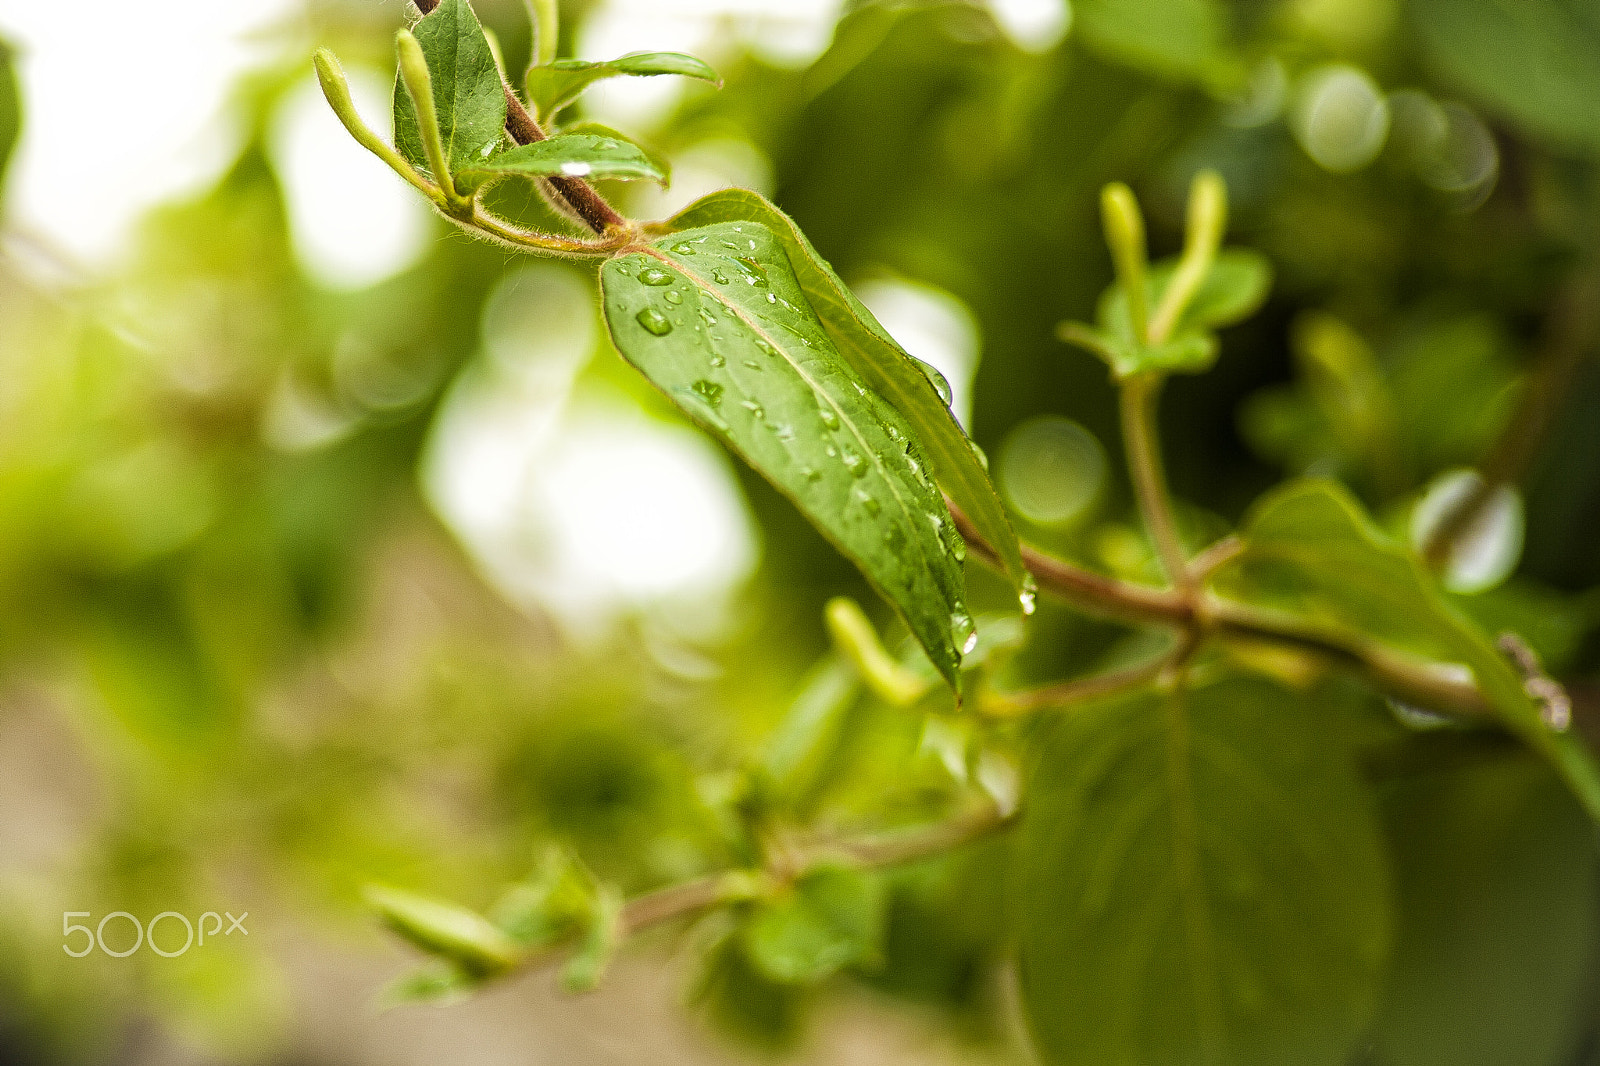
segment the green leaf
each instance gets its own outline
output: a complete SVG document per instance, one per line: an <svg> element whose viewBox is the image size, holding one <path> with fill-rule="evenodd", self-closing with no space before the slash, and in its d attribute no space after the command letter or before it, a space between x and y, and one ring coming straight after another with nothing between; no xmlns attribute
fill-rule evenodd
<svg viewBox="0 0 1600 1066"><path fill-rule="evenodd" d="M467 0L442 0L438 7L418 23L413 31L427 62L446 153L454 170L482 163L502 141L506 110L502 77L484 31ZM396 147L410 164L426 170L427 161L413 104L403 84L397 81L393 104Z"/></svg>
<svg viewBox="0 0 1600 1066"><path fill-rule="evenodd" d="M1348 639L1374 639L1431 660L1466 666L1505 725L1555 764L1576 794L1595 817L1600 820L1600 774L1582 741L1572 734L1556 732L1545 724L1538 703L1524 691L1523 680L1486 637L1450 605L1412 552L1387 538L1369 519L1346 490L1334 483L1309 479L1284 485L1258 503L1242 530L1243 551L1214 574L1209 586L1221 596L1286 613Z"/></svg>
<svg viewBox="0 0 1600 1066"><path fill-rule="evenodd" d="M549 118L571 104L594 82L618 76L642 76L675 75L693 78L720 86L721 80L713 68L693 56L669 52L642 52L630 54L610 61L593 62L573 59L559 60L548 65L532 67L528 72L527 87L528 98L541 118Z"/></svg>
<svg viewBox="0 0 1600 1066"><path fill-rule="evenodd" d="M885 897L881 881L873 875L839 868L824 868L807 874L775 899L762 904L744 926L745 949L753 966L770 980L786 984L814 984L846 967L874 960L880 951L884 925Z"/></svg>
<svg viewBox="0 0 1600 1066"><path fill-rule="evenodd" d="M613 128L598 122L583 121L564 125L560 131L561 134L588 134L607 139L631 143L639 152L643 154L662 176L659 180L664 183L671 177L671 162L666 156L646 145L643 145Z"/></svg>
<svg viewBox="0 0 1600 1066"><path fill-rule="evenodd" d="M1076 33L1092 48L1108 57L1151 72L1176 79L1205 79L1223 60L1223 13L1215 0L1162 0L1158 4L1143 0L1076 0L1072 8Z"/></svg>
<svg viewBox="0 0 1600 1066"><path fill-rule="evenodd" d="M663 181L666 175L645 152L630 141L592 133L564 133L499 153L484 161L462 167L458 173L466 182L473 183L513 176L534 178L560 176L587 178L645 179Z"/></svg>
<svg viewBox="0 0 1600 1066"><path fill-rule="evenodd" d="M2 187L8 166L20 134L23 116L19 84L16 76L13 49L4 39L0 39L0 187Z"/></svg>
<svg viewBox="0 0 1600 1066"><path fill-rule="evenodd" d="M514 966L519 956L518 947L501 930L477 913L447 902L386 886L369 886L365 894L369 902L393 931L419 948L456 964L468 975L480 977L498 974Z"/></svg>
<svg viewBox="0 0 1600 1066"><path fill-rule="evenodd" d="M811 798L824 780L839 749L846 719L863 694L860 676L850 662L836 652L824 657L807 675L786 714L766 744L759 764L775 801L790 807L799 807Z"/></svg>
<svg viewBox="0 0 1600 1066"><path fill-rule="evenodd" d="M1478 738L1430 736L1424 765L1384 788L1386 818L1394 848L1399 909L1393 970L1375 1034L1378 1060L1391 1066L1553 1066L1574 1061L1589 971L1600 930L1600 855L1586 815L1548 767L1522 750Z"/></svg>
<svg viewBox="0 0 1600 1066"><path fill-rule="evenodd" d="M1134 335L1125 292L1120 284L1111 285L1102 297L1097 314L1099 328L1092 333L1099 348L1096 353L1106 359L1119 379L1154 370L1170 373L1201 373L1212 367L1220 349L1212 332L1247 318L1262 305L1270 289L1272 273L1268 261L1256 252L1232 248L1219 251L1207 274L1176 323L1171 338L1160 345L1140 345ZM1173 257L1151 266L1148 276L1148 306L1158 306L1176 271L1179 259Z"/></svg>
<svg viewBox="0 0 1600 1066"><path fill-rule="evenodd" d="M792 1049L802 1034L810 989L771 980L753 966L737 937L730 935L710 950L695 983L693 997L721 1030L764 1051L777 1052Z"/></svg>
<svg viewBox="0 0 1600 1066"><path fill-rule="evenodd" d="M898 610L943 676L955 686L962 652L973 638L973 625L964 603L962 561L966 550L930 477L912 425L861 380L817 318L777 238L765 226L746 222L709 226L680 233L607 262L600 273L607 326L619 351L674 402L719 436L792 500Z"/></svg>
<svg viewBox="0 0 1600 1066"><path fill-rule="evenodd" d="M817 252L793 220L757 193L731 188L705 197L674 217L670 224L679 230L737 220L761 223L779 237L801 286L833 344L861 378L909 421L932 464L935 480L998 554L1006 574L1027 608L1031 608L1034 581L1023 564L1017 538L979 453L950 411L948 403L926 371L932 370L904 351Z"/></svg>
<svg viewBox="0 0 1600 1066"><path fill-rule="evenodd" d="M1535 134L1560 144L1593 152L1600 148L1600 22L1592 5L1570 2L1506 2L1502 0L1411 0L1412 22L1430 65L1447 80Z"/></svg>
<svg viewBox="0 0 1600 1066"><path fill-rule="evenodd" d="M622 911L624 900L620 891L609 885L601 885L595 891L584 938L561 971L562 988L570 992L593 991L600 983L620 940Z"/></svg>
<svg viewBox="0 0 1600 1066"><path fill-rule="evenodd" d="M397 978L378 994L379 1010L386 1010L413 1005L448 1006L465 1001L478 989L480 982L451 964L441 963L428 966Z"/></svg>
<svg viewBox="0 0 1600 1066"><path fill-rule="evenodd" d="M1319 721L1311 699L1254 679L1234 678L1185 694L1150 691L1067 715L1048 738L1033 774L1018 855L1021 866L1018 918L1023 1003L1040 1053L1053 1066L1201 1066L1342 1066L1374 1012L1390 940L1387 869L1376 817L1341 740Z"/></svg>

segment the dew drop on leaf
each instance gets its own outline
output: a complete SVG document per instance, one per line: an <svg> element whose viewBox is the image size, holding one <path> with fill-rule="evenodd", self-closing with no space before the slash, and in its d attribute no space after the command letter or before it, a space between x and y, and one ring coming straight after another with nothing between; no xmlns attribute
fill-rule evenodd
<svg viewBox="0 0 1600 1066"><path fill-rule="evenodd" d="M760 363L753 360L743 360L742 363L746 368L756 372L762 372L763 368Z"/></svg>
<svg viewBox="0 0 1600 1066"><path fill-rule="evenodd" d="M806 466L801 469L802 476L809 482L815 482L821 479L821 473L812 467Z"/></svg>
<svg viewBox="0 0 1600 1066"><path fill-rule="evenodd" d="M761 404L752 400L741 401L741 406L751 413L752 417L758 421L764 419L765 415L765 411Z"/></svg>
<svg viewBox="0 0 1600 1066"><path fill-rule="evenodd" d="M675 290L670 290L663 295L666 302L672 305L677 305L681 304L683 298L681 293Z"/></svg>
<svg viewBox="0 0 1600 1066"><path fill-rule="evenodd" d="M705 379L701 379L694 382L691 387L694 392L705 400L711 407L716 408L720 406L724 387L717 383Z"/></svg>
<svg viewBox="0 0 1600 1066"><path fill-rule="evenodd" d="M674 280L674 276L670 273L657 267L651 266L644 269L639 273L638 278L645 285L657 287L668 285Z"/></svg>
<svg viewBox="0 0 1600 1066"><path fill-rule="evenodd" d="M652 335L660 337L669 334L673 328L671 321L659 311L652 308L646 308L638 313L636 319L643 328Z"/></svg>
<svg viewBox="0 0 1600 1066"><path fill-rule="evenodd" d="M690 243L686 241L681 241L674 245L672 249L673 253L679 255L689 255L694 254L694 249Z"/></svg>
<svg viewBox="0 0 1600 1066"><path fill-rule="evenodd" d="M720 368L726 365L726 358L720 354L713 354L708 361L713 368Z"/></svg>
<svg viewBox="0 0 1600 1066"><path fill-rule="evenodd" d="M840 425L840 421L836 413L830 408L825 406L820 409L821 420L824 426L831 431L839 429Z"/></svg>
<svg viewBox="0 0 1600 1066"><path fill-rule="evenodd" d="M877 516L881 510L881 505L877 499L864 489L858 487L854 492L854 497L863 507L869 515Z"/></svg>
<svg viewBox="0 0 1600 1066"><path fill-rule="evenodd" d="M842 460L846 468L853 477L860 478L866 475L869 464L864 457L847 446L842 449Z"/></svg>
<svg viewBox="0 0 1600 1066"><path fill-rule="evenodd" d="M714 281L718 284L725 285L729 283L729 279L721 270L713 270L712 276Z"/></svg>

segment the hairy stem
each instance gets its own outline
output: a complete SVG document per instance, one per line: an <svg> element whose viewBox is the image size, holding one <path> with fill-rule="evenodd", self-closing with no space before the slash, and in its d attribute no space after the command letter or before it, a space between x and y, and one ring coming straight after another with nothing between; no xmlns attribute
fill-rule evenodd
<svg viewBox="0 0 1600 1066"><path fill-rule="evenodd" d="M582 179L567 177L551 177L548 183L561 201L596 234L604 236L611 230L627 228L628 221L619 213L590 185ZM506 130L518 145L526 145L546 138L546 134L529 113L516 91L504 82L502 73L502 81L507 107ZM438 6L439 0L412 0L415 6L425 17Z"/></svg>
<svg viewBox="0 0 1600 1066"><path fill-rule="evenodd" d="M1121 418L1126 456L1140 511L1163 568L1172 584L1182 592L1191 592L1195 586L1172 512L1155 429L1156 410L1161 380L1155 375L1139 375L1122 381L1120 393Z"/></svg>

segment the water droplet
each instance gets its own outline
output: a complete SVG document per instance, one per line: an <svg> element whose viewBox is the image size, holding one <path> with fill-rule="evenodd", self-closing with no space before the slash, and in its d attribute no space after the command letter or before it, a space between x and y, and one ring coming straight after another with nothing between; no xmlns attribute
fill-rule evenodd
<svg viewBox="0 0 1600 1066"><path fill-rule="evenodd" d="M694 382L691 387L693 392L705 400L713 409L720 406L723 393L723 386L709 380L701 379Z"/></svg>
<svg viewBox="0 0 1600 1066"><path fill-rule="evenodd" d="M859 487L854 490L853 496L863 507L869 515L876 516L881 512L881 505L877 499L865 490Z"/></svg>
<svg viewBox="0 0 1600 1066"><path fill-rule="evenodd" d="M725 285L729 283L729 279L721 270L713 270L712 276L714 281L718 284Z"/></svg>
<svg viewBox="0 0 1600 1066"><path fill-rule="evenodd" d="M895 426L887 424L884 427L887 434L894 443L903 444L906 438Z"/></svg>
<svg viewBox="0 0 1600 1066"><path fill-rule="evenodd" d="M764 369L760 363L754 360L743 360L742 365L755 372L762 372Z"/></svg>
<svg viewBox="0 0 1600 1066"><path fill-rule="evenodd" d="M668 304L675 305L681 304L683 298L680 292L676 290L670 290L664 294L664 298Z"/></svg>
<svg viewBox="0 0 1600 1066"><path fill-rule="evenodd" d="M918 358L916 361L940 397L942 402L948 407L951 403L953 398L950 385L939 370Z"/></svg>
<svg viewBox="0 0 1600 1066"><path fill-rule="evenodd" d="M688 241L680 241L672 247L673 253L679 255L689 255L694 254L694 248Z"/></svg>
<svg viewBox="0 0 1600 1066"><path fill-rule="evenodd" d="M838 454L837 449L832 445L825 446L825 453L830 458L836 458Z"/></svg>
<svg viewBox="0 0 1600 1066"><path fill-rule="evenodd" d="M750 285L761 288L766 288L770 282L765 269L759 262L750 258L742 257L737 260L748 272L745 279Z"/></svg>
<svg viewBox="0 0 1600 1066"><path fill-rule="evenodd" d="M1019 593L1019 600L1022 612L1026 616L1030 616L1035 613L1037 604L1037 592L1035 584L1031 574L1026 576L1024 586Z"/></svg>
<svg viewBox="0 0 1600 1066"><path fill-rule="evenodd" d="M787 423L776 423L771 425L779 440L786 443L792 441L797 437L793 426Z"/></svg>
<svg viewBox="0 0 1600 1066"><path fill-rule="evenodd" d="M637 314L636 319L643 328L652 335L660 337L669 334L673 328L671 321L662 313L652 308L646 308Z"/></svg>
<svg viewBox="0 0 1600 1066"><path fill-rule="evenodd" d="M892 525L885 529L883 535L886 546L892 551L898 552L905 546L905 534L898 525Z"/></svg>
<svg viewBox="0 0 1600 1066"><path fill-rule="evenodd" d="M769 356L776 356L778 353L777 349L767 341L758 339L756 343L759 350Z"/></svg>
<svg viewBox="0 0 1600 1066"><path fill-rule="evenodd" d="M644 268L638 275L640 281L645 285L657 287L669 285L673 282L674 276L670 273L657 267L652 266Z"/></svg>
<svg viewBox="0 0 1600 1066"><path fill-rule="evenodd" d="M963 655L968 654L977 646L977 636L972 617L960 608L951 613L950 622L953 641L960 649Z"/></svg>
<svg viewBox="0 0 1600 1066"><path fill-rule="evenodd" d="M775 295L769 292L767 295L767 302L776 304L777 300Z"/></svg>
<svg viewBox="0 0 1600 1066"><path fill-rule="evenodd" d="M595 144L597 149L604 152L614 151L619 147L618 142L608 139L602 139Z"/></svg>
<svg viewBox="0 0 1600 1066"><path fill-rule="evenodd" d="M698 308L698 314L707 325L713 325L717 323L717 319L706 307L702 306Z"/></svg>
<svg viewBox="0 0 1600 1066"><path fill-rule="evenodd" d="M808 482L815 482L820 480L822 476L820 472L809 466L801 467L801 474Z"/></svg>
<svg viewBox="0 0 1600 1066"><path fill-rule="evenodd" d="M837 431L840 427L840 421L836 413L829 407L822 407L820 410L821 421L826 428L831 431Z"/></svg>
<svg viewBox="0 0 1600 1066"><path fill-rule="evenodd" d="M846 468L853 477L860 478L866 475L869 465L865 458L847 446L842 449L842 460Z"/></svg>
<svg viewBox="0 0 1600 1066"><path fill-rule="evenodd" d="M765 416L765 411L761 404L755 401L749 400L741 401L741 406L751 413L752 417L757 420L763 420Z"/></svg>
<svg viewBox="0 0 1600 1066"><path fill-rule="evenodd" d="M569 161L562 164L560 168L562 174L571 177L583 177L591 174L592 168L590 163L577 161Z"/></svg>
<svg viewBox="0 0 1600 1066"><path fill-rule="evenodd" d="M708 361L713 368L720 368L726 365L726 358L720 354L713 354Z"/></svg>

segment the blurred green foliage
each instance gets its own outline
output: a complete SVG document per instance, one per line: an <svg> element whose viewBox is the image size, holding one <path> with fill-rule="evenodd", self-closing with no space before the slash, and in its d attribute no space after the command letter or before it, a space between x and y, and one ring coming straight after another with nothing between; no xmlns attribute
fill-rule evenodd
<svg viewBox="0 0 1600 1066"><path fill-rule="evenodd" d="M284 941L326 934L342 950L375 951L360 888L373 880L466 902L517 930L514 894L552 842L581 858L584 881L636 893L750 861L748 828L774 809L828 827L916 825L948 814L979 767L969 719L887 705L827 654L822 604L842 592L875 603L861 578L780 494L741 466L736 476L762 535L761 565L720 634L685 634L645 610L579 639L552 612L507 602L424 499L417 469L452 382L488 362L479 326L487 296L520 262L438 227L424 259L395 277L353 292L319 284L295 253L270 122L306 72L312 42L387 63L396 9L326 1L236 95L245 143L215 187L150 213L128 263L102 277L44 281L15 254L0 260L0 776L0 829L0 1059L127 1062L127 1026L150 1017L228 1060L252 1061L293 1046L298 993ZM1177 253L1189 177L1214 167L1233 191L1231 243L1259 250L1276 276L1262 313L1224 332L1215 369L1171 383L1162 417L1171 481L1196 544L1231 530L1259 494L1288 473L1337 478L1393 531L1441 472L1505 460L1507 425L1533 403L1543 446L1516 462L1528 523L1520 566L1502 586L1451 601L1490 631L1516 630L1574 692L1578 728L1595 734L1600 686L1600 376L1593 359L1600 272L1600 14L1575 0L1077 0L1066 40L1039 53L1017 47L983 5L961 2L853 2L817 62L792 70L740 51L718 60L722 92L695 87L643 142L673 160L712 140L746 142L772 163L772 194L847 282L890 275L938 286L972 310L983 340L970 429L991 456L1030 417L1066 415L1117 452L1116 400L1101 365L1054 340L1061 319L1091 319L1112 277L1096 217L1100 186L1127 180L1147 207L1154 254ZM1356 913L1343 933L1393 942L1377 1003L1287 931L1276 948L1305 962L1305 995L1339 999L1351 1041L1316 1060L1385 1066L1591 1066L1600 1061L1600 878L1593 828L1547 766L1497 735L1412 730L1365 690L1326 681L1316 690L1340 804L1358 777L1346 843L1388 918ZM816 877L777 902L739 904L746 925L704 925L693 1000L719 1030L766 1049L796 1046L825 991L854 984L924 1004L970 1055L1013 1056L1009 841L997 840L891 872ZM177 959L59 955L54 910L202 913L232 903L278 934ZM983 666L1016 688L1140 659L1147 638L1042 602L1025 650ZM1124 484L1067 524L1017 523L1027 538L1094 568L1145 581L1158 574ZM1355 96L1316 98L1312 76L1332 63L1379 86L1384 130L1362 166L1327 169L1313 150L1328 124L1377 123ZM577 388L624 399L662 421L680 418L606 347L596 346ZM516 70L530 48L520 4L479 5ZM0 48L0 176L19 125L8 50ZM1015 602L1007 582L969 566L973 614ZM1071 973L1079 1013L1118 987L1097 973ZM574 889L572 926L603 942L593 898ZM1111 1041L1122 1032L1065 1012L1045 1024ZM508 210L551 226L545 207L505 192ZM1143 1061L1189 1062L1155 1036ZM448 969L417 995L460 990ZM1296 880L1318 909L1341 902ZM1032 744L1028 729L984 743Z"/></svg>

